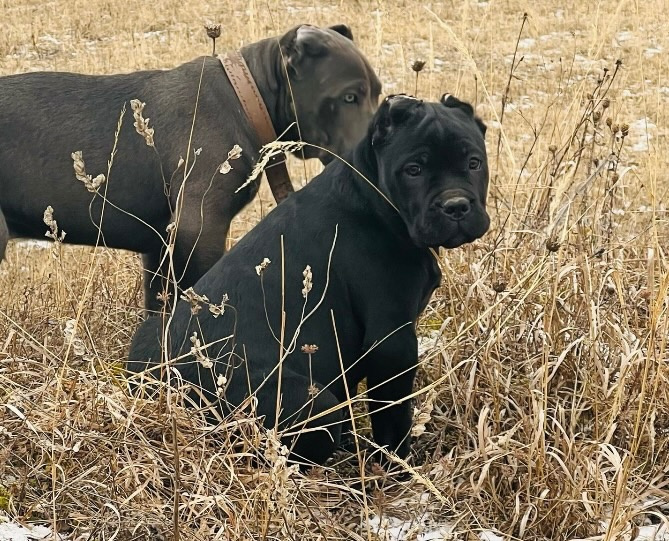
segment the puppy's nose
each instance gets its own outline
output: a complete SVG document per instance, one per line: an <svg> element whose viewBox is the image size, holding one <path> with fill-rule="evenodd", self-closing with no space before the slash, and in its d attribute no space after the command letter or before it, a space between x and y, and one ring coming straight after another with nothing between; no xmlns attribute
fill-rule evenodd
<svg viewBox="0 0 669 541"><path fill-rule="evenodd" d="M461 220L471 211L471 203L466 197L458 196L441 201L439 205L443 213L447 215L451 219L457 221Z"/></svg>

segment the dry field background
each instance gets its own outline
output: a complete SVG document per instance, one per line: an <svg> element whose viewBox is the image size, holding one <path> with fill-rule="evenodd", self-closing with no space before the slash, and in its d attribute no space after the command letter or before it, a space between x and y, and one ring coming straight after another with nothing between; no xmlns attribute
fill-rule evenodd
<svg viewBox="0 0 669 541"><path fill-rule="evenodd" d="M369 467L362 485L354 462L343 455L331 467L305 476L287 467L271 436L259 431L252 419L231 419L212 436L197 415L174 404L133 401L124 392L119 368L140 315L141 289L138 256L109 250L12 242L0 275L0 516L47 525L75 539L550 539L652 540L651 531L666 531L669 500L668 220L667 55L669 44L668 2L511 0L426 2L349 0L224 1L0 0L0 75L36 70L106 73L169 67L211 51L201 24L207 20L224 23L219 50L280 33L297 23L351 24L357 41L383 80L385 93L404 91L435 99L445 90L473 102L488 126L493 227L484 240L441 255L445 279L420 324L424 350L417 390L417 423L426 429L415 441L409 464L396 463L390 475ZM235 242L273 205L265 186L260 197L237 219L229 242ZM305 181L319 167L294 165L294 180ZM409 66L417 58L428 61L417 82ZM252 465L250 449L262 448L260 464Z"/></svg>

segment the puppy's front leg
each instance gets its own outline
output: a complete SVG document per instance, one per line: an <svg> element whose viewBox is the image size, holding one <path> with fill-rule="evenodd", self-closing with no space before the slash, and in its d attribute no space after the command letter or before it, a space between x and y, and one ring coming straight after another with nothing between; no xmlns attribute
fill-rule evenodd
<svg viewBox="0 0 669 541"><path fill-rule="evenodd" d="M396 452L402 459L408 455L410 447L410 434L412 418L411 409L411 400L407 398L412 392L413 383L416 370L416 359L405 360L399 364L392 359L385 358L384 366L374 362L374 369L367 377L369 405L374 439L379 446L386 446L388 450Z"/></svg>

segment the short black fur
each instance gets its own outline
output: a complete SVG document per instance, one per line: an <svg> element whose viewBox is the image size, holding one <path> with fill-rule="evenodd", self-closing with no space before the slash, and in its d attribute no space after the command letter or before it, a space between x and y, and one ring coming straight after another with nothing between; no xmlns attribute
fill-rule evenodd
<svg viewBox="0 0 669 541"><path fill-rule="evenodd" d="M184 380L204 387L207 397L225 413L240 406L253 390L266 426L273 427L278 416L281 428L292 426L292 433L283 440L293 448L292 458L323 464L339 444L347 394L355 396L358 383L366 377L374 441L404 457L408 454L412 413L410 399L418 357L415 323L441 280L439 267L430 247L455 247L482 236L490 224L485 208L488 174L483 133L469 109L424 102L401 96L384 101L370 126L368 134L346 158L354 169L341 161L332 162L311 183L278 206L196 283L194 290L216 304L227 295L226 312L216 318L205 306L194 316L189 302L179 302L171 325L169 358L185 357L175 364ZM161 357L160 336L163 321L157 318L145 321L133 339L128 370L136 373L155 366ZM214 365L210 370L190 354L193 333L207 347L202 350ZM281 412L276 412L281 335L288 350L281 368ZM319 349L310 356L302 351L301 346L315 344ZM266 257L272 262L258 274L255 269ZM304 270L309 266L312 274L310 286L305 284ZM282 333L281 299L285 307L285 325ZM480 159L483 166L473 169L466 166ZM304 427L319 430L295 433Z"/></svg>

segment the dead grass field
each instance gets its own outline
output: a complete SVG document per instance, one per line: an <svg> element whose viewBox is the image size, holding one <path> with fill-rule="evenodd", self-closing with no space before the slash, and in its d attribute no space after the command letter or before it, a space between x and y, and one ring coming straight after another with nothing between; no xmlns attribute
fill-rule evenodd
<svg viewBox="0 0 669 541"><path fill-rule="evenodd" d="M433 2L346 0L235 1L0 0L0 75L36 70L106 73L170 67L211 51L201 23L223 22L219 51L282 32L297 23L348 23L384 83L384 93L415 92L416 80L409 66L415 58L428 61L416 84L419 97L434 98L447 91L473 102L489 127L487 138L491 175L492 230L476 244L442 254L443 285L428 307L419 330L425 336L416 404L426 431L416 439L409 464L397 464L392 472L411 471L408 479L367 469L365 483L359 484L360 472L347 460L305 476L286 467L272 440L250 419L230 419L214 439L198 417L176 405L134 401L125 395L119 368L140 317L141 289L138 257L112 250L11 243L0 277L0 517L44 524L76 539L106 540L155 539L310 539L419 540L436 539L621 540L669 538L669 329L668 102L669 1L469 0ZM265 186L260 197L236 221L229 243L244 235L273 204ZM319 166L294 163L293 178L305 182ZM265 449L260 465L252 467L249 449Z"/></svg>

